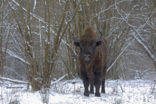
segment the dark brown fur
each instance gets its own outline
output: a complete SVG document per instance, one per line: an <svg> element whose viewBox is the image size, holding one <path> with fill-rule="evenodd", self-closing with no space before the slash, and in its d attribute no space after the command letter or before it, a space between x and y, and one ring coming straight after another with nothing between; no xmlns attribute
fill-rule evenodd
<svg viewBox="0 0 156 104"><path fill-rule="evenodd" d="M80 67L80 74L81 78L83 81L85 89L84 95L87 96L89 96L89 93L88 88L90 84L90 93L94 93L94 85L96 89L95 97L96 96L100 96L99 90L101 83L102 85L102 93L105 93L105 82L106 66L106 58L107 54L106 41L103 37L100 39L96 32L93 28L90 27L86 29L84 33L80 38L78 41L79 41L84 49L88 49L88 48L91 44L95 43L99 40L101 41L101 45L96 46L95 51L92 57L90 62L88 63L85 62L83 56L81 54L79 55Z"/></svg>

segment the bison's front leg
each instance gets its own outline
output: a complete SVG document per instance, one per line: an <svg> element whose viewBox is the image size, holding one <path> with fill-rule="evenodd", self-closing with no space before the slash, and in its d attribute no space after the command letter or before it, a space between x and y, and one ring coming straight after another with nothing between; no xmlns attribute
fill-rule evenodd
<svg viewBox="0 0 156 104"><path fill-rule="evenodd" d="M101 83L100 76L101 73L95 73L95 77L94 82L96 90L95 96L100 97L100 93L99 92Z"/></svg>
<svg viewBox="0 0 156 104"><path fill-rule="evenodd" d="M81 72L81 78L82 78L85 90L84 93L85 96L89 96L89 91L88 90L89 84L89 80L86 73L85 72Z"/></svg>
<svg viewBox="0 0 156 104"><path fill-rule="evenodd" d="M84 93L85 96L89 96L89 91L88 90L89 84L89 80L88 79L84 79L83 82L85 90Z"/></svg>

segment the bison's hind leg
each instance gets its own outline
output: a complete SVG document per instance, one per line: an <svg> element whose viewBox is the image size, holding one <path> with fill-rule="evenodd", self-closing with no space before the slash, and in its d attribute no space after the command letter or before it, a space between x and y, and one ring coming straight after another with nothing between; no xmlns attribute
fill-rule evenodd
<svg viewBox="0 0 156 104"><path fill-rule="evenodd" d="M84 96L89 96L89 90L88 92L89 83L88 79L84 79L83 81L85 90L84 92Z"/></svg>
<svg viewBox="0 0 156 104"><path fill-rule="evenodd" d="M102 82L102 86L101 93L105 93L105 79L103 79Z"/></svg>
<svg viewBox="0 0 156 104"><path fill-rule="evenodd" d="M90 93L93 94L94 94L94 83L91 82L90 85Z"/></svg>
<svg viewBox="0 0 156 104"><path fill-rule="evenodd" d="M98 73L95 75L94 84L96 89L95 96L100 97L100 92L99 92L101 84L100 75L100 73Z"/></svg>

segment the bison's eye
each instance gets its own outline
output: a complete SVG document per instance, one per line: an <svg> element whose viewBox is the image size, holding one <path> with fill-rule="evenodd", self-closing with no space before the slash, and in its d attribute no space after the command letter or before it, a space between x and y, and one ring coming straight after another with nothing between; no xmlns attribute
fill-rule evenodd
<svg viewBox="0 0 156 104"><path fill-rule="evenodd" d="M96 46L98 46L102 44L102 42L101 41L97 41L96 44Z"/></svg>
<svg viewBox="0 0 156 104"><path fill-rule="evenodd" d="M80 45L80 43L76 41L75 40L74 45L79 47Z"/></svg>

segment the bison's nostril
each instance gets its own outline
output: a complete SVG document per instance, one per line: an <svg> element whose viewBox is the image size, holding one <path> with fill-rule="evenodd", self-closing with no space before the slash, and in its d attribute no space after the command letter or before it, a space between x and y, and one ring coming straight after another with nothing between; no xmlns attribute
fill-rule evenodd
<svg viewBox="0 0 156 104"><path fill-rule="evenodd" d="M84 60L88 62L90 59L90 55L89 54L85 54L84 56Z"/></svg>

